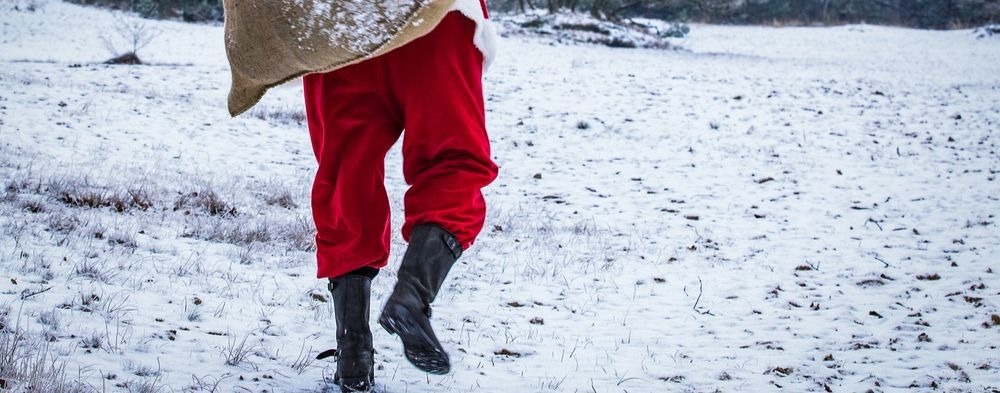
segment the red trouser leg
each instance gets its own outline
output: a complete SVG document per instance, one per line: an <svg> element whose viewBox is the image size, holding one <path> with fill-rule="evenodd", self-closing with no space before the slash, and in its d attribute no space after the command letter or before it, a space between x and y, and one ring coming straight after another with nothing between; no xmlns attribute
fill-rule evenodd
<svg viewBox="0 0 1000 393"><path fill-rule="evenodd" d="M315 154L319 165L312 192L313 215L317 230L318 278L337 277L364 266L384 267L388 261L390 240L390 209L384 185L384 161L387 152L399 137L402 127L400 117L387 97L380 59L374 59L329 73L307 75L303 80L309 129Z"/></svg>
<svg viewBox="0 0 1000 393"><path fill-rule="evenodd" d="M436 224L452 233L465 249L471 245L484 225L486 206L481 189L496 179L498 168L491 160L489 141L486 130L482 84L482 55L472 42L476 24L458 12L450 12L431 33L387 55L387 63L390 69L389 80L404 114L403 168L405 181L411 185L405 196L404 204L406 218L402 233L407 240L414 226L427 223Z"/></svg>
<svg viewBox="0 0 1000 393"><path fill-rule="evenodd" d="M406 127L403 145L404 178L411 186L404 199L406 219L402 234L407 240L414 225L436 224L454 234L465 249L471 245L484 223L486 205L480 190L497 176L497 168L490 158L489 140L486 134L481 80L482 56L472 42L475 24L457 12L451 12L431 33L383 56L329 73L310 75L304 78L307 114L314 150L320 163L313 190L313 213L317 228L318 278L335 277L365 266L380 268L385 266L389 250L389 207L384 186L384 161L386 153Z"/></svg>

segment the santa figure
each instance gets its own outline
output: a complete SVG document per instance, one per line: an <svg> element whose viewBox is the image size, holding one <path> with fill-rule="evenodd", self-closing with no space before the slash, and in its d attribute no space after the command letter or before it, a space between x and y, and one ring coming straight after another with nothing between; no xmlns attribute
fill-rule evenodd
<svg viewBox="0 0 1000 393"><path fill-rule="evenodd" d="M335 309L337 350L324 352L320 357L337 355L336 380L344 391L370 391L374 382L372 333L369 324L370 286L380 269L386 266L390 253L390 207L384 184L384 160L389 149L402 135L403 177L410 186L404 197L405 219L401 234L408 243L394 288L377 320L382 327L401 339L406 358L421 370L439 375L450 371L449 358L432 330L430 306L455 261L471 246L484 225L486 206L481 190L495 179L498 169L491 158L485 121L482 75L494 56L495 35L483 0L230 0L226 2L226 45L234 79L228 105L234 117L255 105L269 88L302 77L309 131L318 167L312 191L312 207L316 230L318 278L328 279Z"/></svg>

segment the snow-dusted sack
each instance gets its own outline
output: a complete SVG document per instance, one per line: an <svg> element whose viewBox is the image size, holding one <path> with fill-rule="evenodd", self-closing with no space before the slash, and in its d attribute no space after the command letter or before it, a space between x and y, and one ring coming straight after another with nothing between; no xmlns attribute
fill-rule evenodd
<svg viewBox="0 0 1000 393"><path fill-rule="evenodd" d="M435 303L433 323L452 359L452 374L430 377L407 364L398 342L375 325L376 392L514 392L833 391L992 391L1000 388L999 217L1000 39L977 39L972 30L930 31L862 25L821 28L693 26L689 37L672 41L687 51L609 48L513 35L497 43L501 54L485 78L487 121L501 175L485 193L490 207L485 232L457 263ZM0 3L0 354L2 386L48 392L75 385L80 391L271 392L333 391L333 362L311 360L335 343L332 310L324 282L314 279L309 190L316 165L303 121L301 88L291 84L274 89L246 115L230 120L225 105L230 76L220 26L144 20L159 35L139 53L146 66L109 66L100 36L115 25L115 12L45 0ZM372 313L376 315L389 293L404 245L394 232L391 264L373 283ZM395 202L404 192L398 145L388 156L387 187ZM395 204L393 226L400 227L403 206Z"/></svg>
<svg viewBox="0 0 1000 393"><path fill-rule="evenodd" d="M284 0L276 1L230 0L225 2L225 42L232 73L232 84L228 102L230 112L234 117L255 105L268 89L308 73L330 71L391 51L429 32L451 8L456 0L401 0L379 1L357 0Z"/></svg>
<svg viewBox="0 0 1000 393"><path fill-rule="evenodd" d="M328 72L387 53L431 31L448 12L456 11L473 20L477 26L473 42L484 54L484 70L493 60L496 53L496 34L492 25L486 18L480 0L398 0L373 2L368 0L291 0L271 1L231 0L225 2L225 41L232 77L228 106L231 115L236 116L252 108L270 88L313 72Z"/></svg>

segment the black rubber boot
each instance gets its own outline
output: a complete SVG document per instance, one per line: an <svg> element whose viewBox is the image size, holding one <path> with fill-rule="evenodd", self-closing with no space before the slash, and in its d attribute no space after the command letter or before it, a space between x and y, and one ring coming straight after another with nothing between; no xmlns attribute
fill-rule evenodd
<svg viewBox="0 0 1000 393"><path fill-rule="evenodd" d="M317 357L321 359L335 354L337 358L337 369L334 381L340 385L342 392L370 392L374 384L374 352L372 335L369 324L370 309L371 278L360 275L347 275L330 280L329 288L333 297L337 329L336 333L337 347L336 351L326 351Z"/></svg>
<svg viewBox="0 0 1000 393"><path fill-rule="evenodd" d="M451 267L463 251L453 235L435 225L421 225L414 228L398 274L398 280L379 318L379 324L390 333L398 335L403 343L405 355L410 362L418 368L431 374L447 374L450 369L449 357L436 337L430 323L430 306L441 287Z"/></svg>

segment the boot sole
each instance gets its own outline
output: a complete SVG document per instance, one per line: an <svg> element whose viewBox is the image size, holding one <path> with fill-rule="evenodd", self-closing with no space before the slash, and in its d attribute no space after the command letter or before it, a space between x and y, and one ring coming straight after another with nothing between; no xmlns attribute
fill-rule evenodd
<svg viewBox="0 0 1000 393"><path fill-rule="evenodd" d="M436 345L434 340L426 331L413 321L410 311L401 305L387 305L378 321L381 326L389 333L399 336L403 344L405 356L415 367L429 373L439 375L447 374L450 370L450 362L447 354Z"/></svg>

